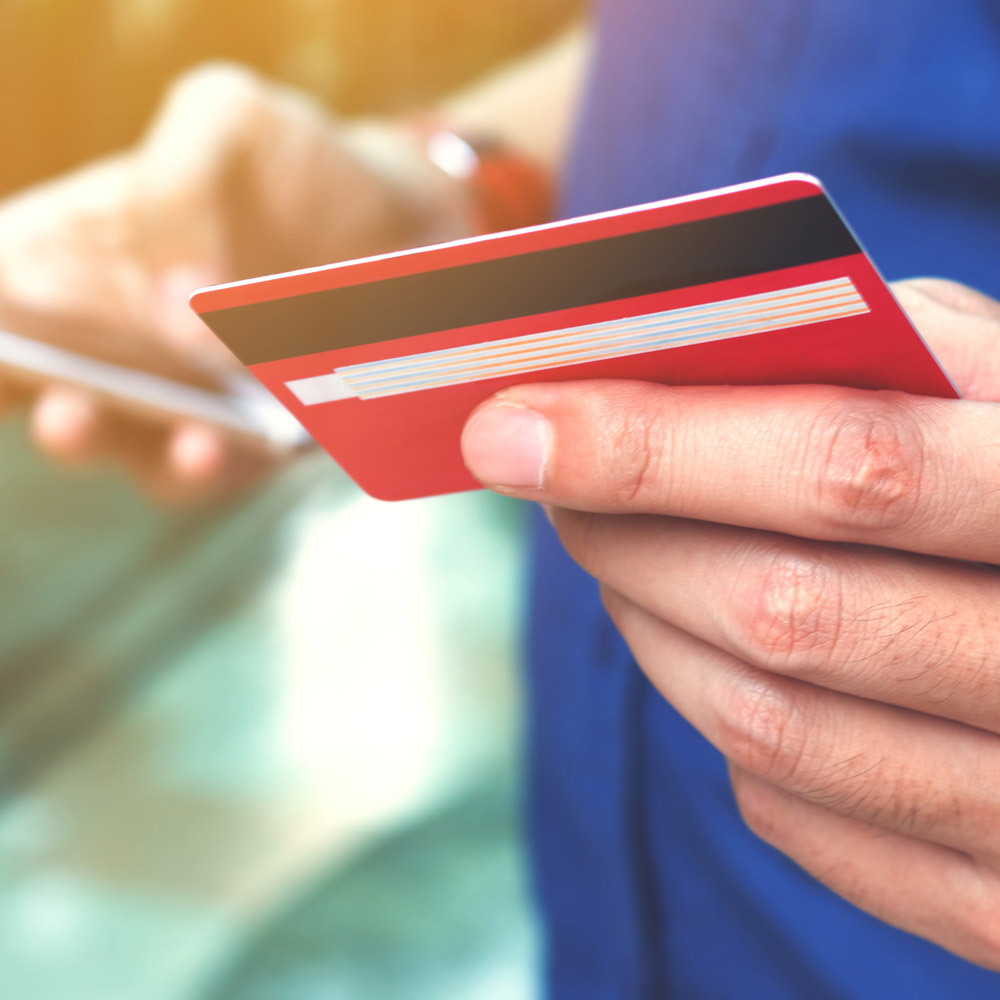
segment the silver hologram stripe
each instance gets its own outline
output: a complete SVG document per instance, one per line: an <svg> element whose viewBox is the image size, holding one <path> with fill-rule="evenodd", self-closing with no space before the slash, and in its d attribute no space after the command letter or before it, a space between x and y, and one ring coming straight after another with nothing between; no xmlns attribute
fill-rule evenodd
<svg viewBox="0 0 1000 1000"><path fill-rule="evenodd" d="M353 397L371 399L506 376L513 376L592 361L648 353L673 347L750 335L776 329L808 325L869 312L868 307L849 278L845 277L764 293L639 316L342 367L332 373L285 383L306 406Z"/></svg>

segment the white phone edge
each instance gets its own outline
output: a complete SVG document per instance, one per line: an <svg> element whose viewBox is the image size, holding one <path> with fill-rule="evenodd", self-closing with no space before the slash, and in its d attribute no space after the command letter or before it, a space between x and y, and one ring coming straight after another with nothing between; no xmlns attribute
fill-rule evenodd
<svg viewBox="0 0 1000 1000"><path fill-rule="evenodd" d="M250 375L235 373L228 381L226 393L205 390L149 373L107 362L0 329L0 365L24 374L78 386L132 407L170 417L181 417L203 422L258 439L279 450L293 449L305 444L311 439L301 424Z"/></svg>

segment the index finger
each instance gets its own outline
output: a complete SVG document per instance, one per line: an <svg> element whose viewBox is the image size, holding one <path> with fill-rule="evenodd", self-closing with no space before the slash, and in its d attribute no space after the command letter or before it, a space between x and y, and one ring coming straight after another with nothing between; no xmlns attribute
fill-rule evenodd
<svg viewBox="0 0 1000 1000"><path fill-rule="evenodd" d="M1000 562L1000 406L994 403L945 400L822 386L736 387L670 387L649 383L596 381L519 386L496 395L473 413L463 434L463 453L469 469L484 485L505 493L573 509L606 513L651 513L706 520L831 541L850 541L965 559Z"/></svg>

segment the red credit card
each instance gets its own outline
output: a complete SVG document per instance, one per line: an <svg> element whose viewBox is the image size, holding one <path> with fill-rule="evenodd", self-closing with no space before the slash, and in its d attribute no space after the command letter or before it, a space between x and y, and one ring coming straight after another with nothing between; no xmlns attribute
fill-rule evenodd
<svg viewBox="0 0 1000 1000"><path fill-rule="evenodd" d="M191 297L194 310L363 489L379 499L402 499L478 488L459 455L460 432L472 408L501 388L524 382L602 378L637 379L673 384L773 384L822 383L950 397L958 395L815 178L792 174L745 185L528 229L203 289Z"/></svg>

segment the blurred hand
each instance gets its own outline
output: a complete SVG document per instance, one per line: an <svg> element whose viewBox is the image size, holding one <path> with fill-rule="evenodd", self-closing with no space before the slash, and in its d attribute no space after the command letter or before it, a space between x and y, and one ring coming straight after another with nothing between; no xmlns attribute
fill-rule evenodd
<svg viewBox="0 0 1000 1000"><path fill-rule="evenodd" d="M464 447L467 464L488 486L551 505L555 525L570 553L600 581L608 610L652 682L728 759L737 802L752 829L834 890L884 920L925 937L974 962L1000 970L1000 527L1000 304L944 281L901 284L896 290L966 397L956 401L816 386L673 388L643 383L585 382L514 387L483 405L466 426Z"/></svg>
<svg viewBox="0 0 1000 1000"><path fill-rule="evenodd" d="M345 125L330 120L309 98L231 66L211 66L192 72L174 85L147 136L135 149L0 203L0 329L37 337L80 352L210 388L236 362L188 309L187 297L195 287L468 235L471 215L458 184L428 162L407 132L379 125ZM266 472L274 457L213 427L187 422L156 426L108 408L86 393L66 386L48 385L30 395L32 436L42 450L65 463L121 460L151 494L167 502L204 502L247 485ZM23 402L26 390L15 378L0 375L0 400L7 405Z"/></svg>

